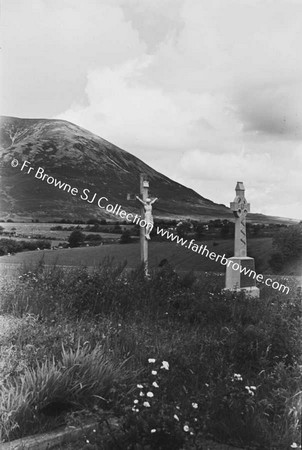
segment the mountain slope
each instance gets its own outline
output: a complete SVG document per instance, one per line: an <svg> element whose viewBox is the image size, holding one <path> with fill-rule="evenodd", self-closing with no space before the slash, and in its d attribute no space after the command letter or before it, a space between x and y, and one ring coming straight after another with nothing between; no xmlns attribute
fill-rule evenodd
<svg viewBox="0 0 302 450"><path fill-rule="evenodd" d="M202 197L195 192L173 181L154 170L136 157L88 131L68 122L60 120L32 119L22 119L10 117L1 117L1 148L0 152L1 178L1 195L0 206L1 216L8 215L29 216L43 218L80 218L84 215L88 217L105 217L104 212L94 204L90 204L41 180L34 177L38 167L42 167L48 175L78 188L79 192L83 189L90 189L89 200L96 191L97 197L106 196L111 204L119 203L129 211L138 209L137 202L126 200L127 193L139 193L139 172L145 172L150 180L151 194L160 198L154 211L157 216L178 218L189 216L196 217L202 214L213 216L229 215L228 207L218 205ZM21 172L21 163L27 159L35 170L27 174L25 169ZM13 168L10 163L14 157L20 162L19 167Z"/></svg>
<svg viewBox="0 0 302 450"><path fill-rule="evenodd" d="M139 174L144 171L150 179L151 195L159 197L159 201L155 203L154 213L156 217L184 218L188 217L207 220L213 218L229 218L233 216L226 206L217 204L201 196L194 191L172 180L156 171L134 156L89 131L63 120L27 119L3 116L0 123L0 206L1 218L16 217L47 219L64 218L73 219L97 217L109 217L95 203L91 204L80 199L80 195L74 196L35 177L36 170L41 166L48 175L77 188L81 193L83 189L90 189L89 201L96 192L98 198L105 195L112 204L118 203L128 211L138 211L138 201L127 201L127 193L139 193ZM27 169L19 170L24 160L29 161L33 170L27 175ZM18 167L11 167L11 162L15 157L19 162ZM265 216L259 215L261 222Z"/></svg>

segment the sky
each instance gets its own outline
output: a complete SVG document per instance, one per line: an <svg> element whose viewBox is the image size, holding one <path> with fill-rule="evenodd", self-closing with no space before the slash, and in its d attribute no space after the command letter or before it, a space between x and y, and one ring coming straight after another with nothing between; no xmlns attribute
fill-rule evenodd
<svg viewBox="0 0 302 450"><path fill-rule="evenodd" d="M243 181L252 212L302 219L302 51L302 0L1 0L1 114L29 118L58 118L68 120L93 132L135 155L160 172L216 202L228 205L234 198L236 181Z"/></svg>

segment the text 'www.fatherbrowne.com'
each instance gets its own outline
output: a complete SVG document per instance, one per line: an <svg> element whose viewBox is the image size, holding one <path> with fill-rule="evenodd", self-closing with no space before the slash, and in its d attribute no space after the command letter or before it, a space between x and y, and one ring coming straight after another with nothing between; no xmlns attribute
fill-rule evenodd
<svg viewBox="0 0 302 450"><path fill-rule="evenodd" d="M273 288L274 289L287 294L289 293L289 287L282 284L269 278L264 279L264 277L262 274L258 274L253 270L242 266L238 263L233 261L231 258L227 258L225 254L221 255L217 254L213 251L211 253L206 244L197 244L194 239L188 240L180 237L166 229L164 229L157 227L156 233L161 236L184 247L191 250L196 253L209 258L210 260L218 262L224 266L232 266L233 270L238 270L244 275L251 277L257 281Z"/></svg>

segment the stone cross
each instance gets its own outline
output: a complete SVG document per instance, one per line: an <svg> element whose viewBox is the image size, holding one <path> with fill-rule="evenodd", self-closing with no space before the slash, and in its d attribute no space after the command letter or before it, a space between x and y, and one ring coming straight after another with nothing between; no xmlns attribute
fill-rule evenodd
<svg viewBox="0 0 302 450"><path fill-rule="evenodd" d="M250 210L250 204L246 202L245 195L245 190L244 186L242 182L237 182L236 189L236 196L233 202L230 203L230 207L234 214L235 218L235 235L234 256L239 257L247 257L247 249L246 226L246 217Z"/></svg>
<svg viewBox="0 0 302 450"><path fill-rule="evenodd" d="M234 214L235 218L235 233L234 256L228 259L228 262L226 268L226 282L225 289L238 292L243 291L249 295L255 297L259 297L260 293L259 289L256 285L256 280L254 276L250 277L248 273L256 275L255 268L255 262L253 258L247 256L246 218L247 215L250 211L250 204L248 204L245 198L245 189L242 182L237 182L236 189L236 196L233 202L230 203L230 207ZM245 274L245 270L250 271Z"/></svg>

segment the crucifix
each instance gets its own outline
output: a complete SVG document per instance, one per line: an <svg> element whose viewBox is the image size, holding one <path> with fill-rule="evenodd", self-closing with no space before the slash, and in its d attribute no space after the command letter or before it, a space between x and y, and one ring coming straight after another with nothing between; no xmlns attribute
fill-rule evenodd
<svg viewBox="0 0 302 450"><path fill-rule="evenodd" d="M234 256L239 257L247 257L247 250L246 227L246 217L250 209L250 204L246 202L245 195L245 190L244 186L242 182L237 182L236 189L235 187L236 195L234 201L230 203L230 207L234 214L235 218L235 235Z"/></svg>
<svg viewBox="0 0 302 450"><path fill-rule="evenodd" d="M150 239L150 233L152 230L154 222L153 220L152 207L153 203L158 199L156 198L151 199L148 192L149 186L149 181L147 175L141 172L140 177L140 196L134 196L141 204L141 214L142 220L139 221L140 229L140 244L141 262L143 263L145 275L149 278L148 263L148 242ZM132 195L128 194L128 199L132 199Z"/></svg>

